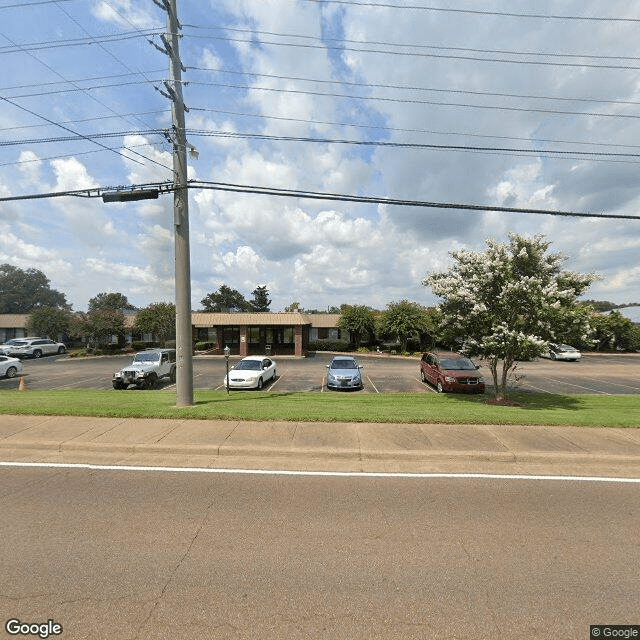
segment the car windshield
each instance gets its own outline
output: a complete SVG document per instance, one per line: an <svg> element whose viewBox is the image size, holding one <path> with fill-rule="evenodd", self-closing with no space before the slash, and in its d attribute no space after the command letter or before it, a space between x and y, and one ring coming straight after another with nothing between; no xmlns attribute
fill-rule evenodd
<svg viewBox="0 0 640 640"><path fill-rule="evenodd" d="M357 365L354 360L346 359L339 360L332 360L330 367L333 369L356 369Z"/></svg>
<svg viewBox="0 0 640 640"><path fill-rule="evenodd" d="M575 348L571 346L563 344L559 344L561 345L556 345L557 350L560 351L564 352L565 351L575 351Z"/></svg>
<svg viewBox="0 0 640 640"><path fill-rule="evenodd" d="M236 364L233 368L237 370L254 370L259 371L261 368L261 361L257 360L242 360Z"/></svg>
<svg viewBox="0 0 640 640"><path fill-rule="evenodd" d="M4 344L9 345L17 345L24 344L24 341L21 341L16 339L12 339L10 340L9 340Z"/></svg>
<svg viewBox="0 0 640 640"><path fill-rule="evenodd" d="M444 358L439 361L439 364L442 369L451 370L475 370L475 366L469 359L465 358Z"/></svg>
<svg viewBox="0 0 640 640"><path fill-rule="evenodd" d="M160 353L139 353L134 357L134 362L154 362L160 359Z"/></svg>

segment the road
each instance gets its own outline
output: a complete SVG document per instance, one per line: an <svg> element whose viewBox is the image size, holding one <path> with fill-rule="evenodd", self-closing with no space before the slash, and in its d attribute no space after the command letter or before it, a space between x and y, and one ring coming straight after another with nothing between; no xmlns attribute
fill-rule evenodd
<svg viewBox="0 0 640 640"><path fill-rule="evenodd" d="M535 361L518 363L516 374L520 379L515 385L516 389L551 393L574 394L640 394L640 354L585 354L580 362L557 362L541 359ZM35 389L69 389L76 388L111 389L112 373L131 363L131 356L105 357L76 359L55 356L36 360L24 359L24 378L28 387ZM362 356L364 384L363 393L384 393L411 392L434 393L434 388L420 381L418 359L412 358ZM326 366L331 356L319 353L315 356L301 359L289 358L276 359L278 378L275 382L267 385L265 390L288 392L310 391L327 392L325 384ZM194 362L194 389L221 389L225 371L225 359L218 357L195 357ZM0 391L18 388L19 378L0 380ZM488 367L481 362L481 370L489 388L492 381ZM159 387L168 389L172 386L168 380L163 380Z"/></svg>
<svg viewBox="0 0 640 640"><path fill-rule="evenodd" d="M53 620L63 626L63 639L304 639L392 640L468 638L498 640L513 638L587 640L590 624L637 624L640 556L640 485L552 480L309 477L67 469L1 468L0 597L4 617L33 623Z"/></svg>

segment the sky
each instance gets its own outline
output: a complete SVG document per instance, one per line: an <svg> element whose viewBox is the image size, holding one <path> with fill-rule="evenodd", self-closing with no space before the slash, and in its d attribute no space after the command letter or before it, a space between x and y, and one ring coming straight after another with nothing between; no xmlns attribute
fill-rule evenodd
<svg viewBox="0 0 640 640"><path fill-rule="evenodd" d="M297 301L303 309L323 310L343 304L362 304L378 309L404 299L430 307L439 301L421 281L431 272L449 270L452 250L484 250L488 238L506 242L509 234L542 235L567 257L565 269L600 275L585 297L619 303L640 302L640 220L363 203L212 190L214 183L432 203L630 216L640 215L640 3L618 0L501 0L374 0L177 0L188 145L198 152L188 157L189 197L192 310L202 309L201 299L224 284L251 298L255 287L266 286L276 312ZM170 68L160 35L166 32L166 12L152 0L0 0L0 198L172 182L171 106L165 84ZM137 307L174 299L173 194L167 193L155 200L104 204L101 198L63 197L0 201L0 263L41 270L79 312L100 292L121 292Z"/></svg>

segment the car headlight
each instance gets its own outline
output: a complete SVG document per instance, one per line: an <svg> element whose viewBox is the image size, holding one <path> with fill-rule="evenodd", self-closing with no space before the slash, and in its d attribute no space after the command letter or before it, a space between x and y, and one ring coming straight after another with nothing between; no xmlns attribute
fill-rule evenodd
<svg viewBox="0 0 640 640"><path fill-rule="evenodd" d="M478 378L478 382L480 383L484 383L484 376L483 378L482 376Z"/></svg>
<svg viewBox="0 0 640 640"><path fill-rule="evenodd" d="M445 376L444 379L447 382L452 383L456 382L456 378L451 376Z"/></svg>

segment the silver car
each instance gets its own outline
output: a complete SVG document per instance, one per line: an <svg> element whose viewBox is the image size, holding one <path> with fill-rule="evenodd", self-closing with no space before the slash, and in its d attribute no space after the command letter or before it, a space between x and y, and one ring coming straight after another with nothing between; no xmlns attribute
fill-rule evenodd
<svg viewBox="0 0 640 640"><path fill-rule="evenodd" d="M550 343L547 357L553 360L574 361L580 360L581 356L580 351L570 345Z"/></svg>
<svg viewBox="0 0 640 640"><path fill-rule="evenodd" d="M363 389L363 384L361 370L362 368L352 356L335 356L327 367L327 388L332 389Z"/></svg>

